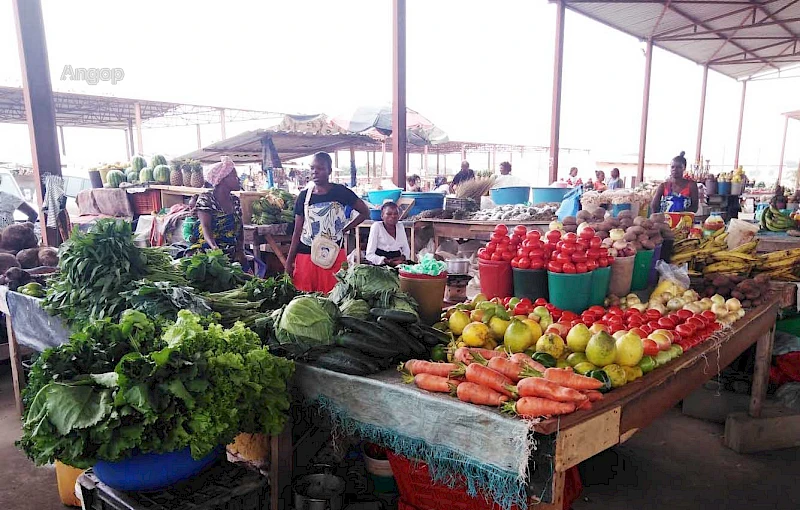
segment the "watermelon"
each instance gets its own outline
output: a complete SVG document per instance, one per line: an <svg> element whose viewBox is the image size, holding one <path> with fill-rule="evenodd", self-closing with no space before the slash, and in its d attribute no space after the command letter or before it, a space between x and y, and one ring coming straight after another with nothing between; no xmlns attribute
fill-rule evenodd
<svg viewBox="0 0 800 510"><path fill-rule="evenodd" d="M138 172L142 169L148 165L144 157L137 155L132 158L131 162L131 166L132 170L134 170Z"/></svg>
<svg viewBox="0 0 800 510"><path fill-rule="evenodd" d="M162 165L167 165L167 161L165 157L162 155L154 155L151 160L151 162L150 166L154 168L154 170L157 166Z"/></svg>
<svg viewBox="0 0 800 510"><path fill-rule="evenodd" d="M134 182L138 182L139 178L139 174L140 172L131 168L130 168L126 170L126 178L127 182L133 183Z"/></svg>
<svg viewBox="0 0 800 510"><path fill-rule="evenodd" d="M154 167L153 172L153 177L156 182L166 184L170 182L170 169L168 165L164 164L160 164Z"/></svg>
<svg viewBox="0 0 800 510"><path fill-rule="evenodd" d="M143 183L147 182L151 182L154 180L153 169L149 167L143 167L139 173L139 181Z"/></svg>
<svg viewBox="0 0 800 510"><path fill-rule="evenodd" d="M121 183L125 182L125 174L120 170L112 170L108 172L106 180L110 187L115 188L119 188Z"/></svg>

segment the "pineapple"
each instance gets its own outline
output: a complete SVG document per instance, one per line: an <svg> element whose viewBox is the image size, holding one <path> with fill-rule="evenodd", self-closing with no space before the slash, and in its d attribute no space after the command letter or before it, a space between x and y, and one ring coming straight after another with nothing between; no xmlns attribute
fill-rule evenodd
<svg viewBox="0 0 800 510"><path fill-rule="evenodd" d="M180 163L174 162L169 166L171 167L170 174L170 186L183 186L183 179L180 167Z"/></svg>
<svg viewBox="0 0 800 510"><path fill-rule="evenodd" d="M192 170L192 165L188 163L184 163L181 165L182 181L185 186L191 186Z"/></svg>
<svg viewBox="0 0 800 510"><path fill-rule="evenodd" d="M205 182L202 165L198 162L195 162L192 166L192 172L191 179L190 183L192 187L199 188L204 187Z"/></svg>

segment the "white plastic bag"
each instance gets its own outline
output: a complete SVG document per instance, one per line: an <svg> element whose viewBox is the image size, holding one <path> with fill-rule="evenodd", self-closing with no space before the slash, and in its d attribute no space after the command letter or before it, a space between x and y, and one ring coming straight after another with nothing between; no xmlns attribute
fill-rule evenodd
<svg viewBox="0 0 800 510"><path fill-rule="evenodd" d="M735 218L731 219L727 229L728 234L726 238L728 249L731 250L738 247L752 240L759 231L759 225Z"/></svg>

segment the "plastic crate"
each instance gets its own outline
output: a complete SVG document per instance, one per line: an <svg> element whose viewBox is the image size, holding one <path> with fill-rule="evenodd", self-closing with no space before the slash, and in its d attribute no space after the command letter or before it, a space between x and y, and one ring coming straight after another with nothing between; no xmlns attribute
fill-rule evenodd
<svg viewBox="0 0 800 510"><path fill-rule="evenodd" d="M128 194L135 216L148 215L161 210L162 207L161 194L160 190L148 189L139 193L130 193Z"/></svg>
<svg viewBox="0 0 800 510"><path fill-rule="evenodd" d="M445 197L444 204L444 210L468 210L470 204L470 200L466 198Z"/></svg>
<svg viewBox="0 0 800 510"><path fill-rule="evenodd" d="M269 493L267 478L255 471L243 466L226 462L221 462L204 471L196 477L162 491L145 493L117 491L106 486L96 478L90 469L78 478L84 510L261 510L268 507Z"/></svg>

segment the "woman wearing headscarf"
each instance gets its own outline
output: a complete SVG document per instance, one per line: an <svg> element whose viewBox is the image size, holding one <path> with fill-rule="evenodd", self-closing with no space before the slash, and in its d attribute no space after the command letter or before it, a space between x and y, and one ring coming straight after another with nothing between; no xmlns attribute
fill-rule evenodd
<svg viewBox="0 0 800 510"><path fill-rule="evenodd" d="M240 262L243 266L247 265L243 247L243 226L241 205L238 197L231 193L240 189L240 184L232 160L226 156L222 156L221 161L205 169L204 174L205 181L212 186L211 190L198 195L194 208L194 215L197 220L192 230L190 252L198 250L219 249L226 253L231 260Z"/></svg>

